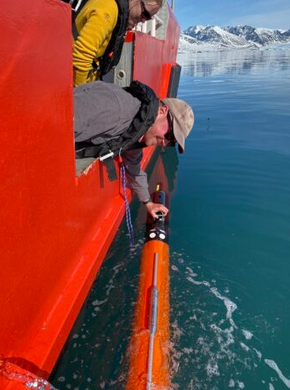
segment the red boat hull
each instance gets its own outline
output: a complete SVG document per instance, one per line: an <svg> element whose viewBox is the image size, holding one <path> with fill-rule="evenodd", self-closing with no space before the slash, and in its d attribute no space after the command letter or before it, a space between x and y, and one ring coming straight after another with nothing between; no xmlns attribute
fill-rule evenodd
<svg viewBox="0 0 290 390"><path fill-rule="evenodd" d="M2 129L0 136L2 150L0 159L1 163L0 221L2 230L0 241L0 252L2 263L0 274L1 293L0 300L0 356L45 378L51 371L124 215L124 201L119 182L109 182L104 168L97 160L80 177L76 175L74 151L73 114L71 12L69 6L57 0L10 0L2 4L1 33L0 79L1 117ZM169 79L169 69L176 59L179 30L172 13L167 27L172 42L158 40L139 33L135 35L135 51L134 78L149 84L161 98L166 96ZM143 169L148 163L154 150L150 148L144 152ZM6 387L6 379L0 378L1 389ZM146 60L149 64L144 68Z"/></svg>

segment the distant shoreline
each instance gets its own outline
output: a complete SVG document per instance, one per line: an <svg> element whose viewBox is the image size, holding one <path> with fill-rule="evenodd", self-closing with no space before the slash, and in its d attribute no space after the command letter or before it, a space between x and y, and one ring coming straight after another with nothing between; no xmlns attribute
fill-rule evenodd
<svg viewBox="0 0 290 390"><path fill-rule="evenodd" d="M290 42L286 43L280 43L270 44L266 46L258 47L254 46L244 47L236 47L232 46L222 47L215 45L202 44L198 45L188 43L188 46L184 47L179 47L178 54L193 54L211 52L218 52L241 51L257 51L280 50L290 50Z"/></svg>

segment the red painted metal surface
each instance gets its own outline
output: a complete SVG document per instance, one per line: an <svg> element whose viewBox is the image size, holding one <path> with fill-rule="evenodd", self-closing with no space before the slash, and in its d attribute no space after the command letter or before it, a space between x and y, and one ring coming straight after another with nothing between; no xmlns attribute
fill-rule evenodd
<svg viewBox="0 0 290 390"><path fill-rule="evenodd" d="M10 0L2 3L1 31L0 82L1 148L0 162L1 180L0 203L0 222L1 226L0 245L1 268L0 273L0 357L9 359L16 364L44 377L50 373L123 216L124 204L119 183L108 181L104 168L96 161L81 177L76 177L74 153L72 83L72 48L70 10L69 6L57 0ZM138 35L136 42L135 75L140 81L147 82L160 94L160 82L154 68L162 69L162 61L174 62L177 46L167 51L167 42L153 43L153 38ZM143 64L139 61L140 45L146 54L150 50L151 65L144 74ZM144 152L143 168L147 165L154 150L149 149ZM170 23L169 34L174 34L175 22L173 18Z"/></svg>
<svg viewBox="0 0 290 390"><path fill-rule="evenodd" d="M156 92L160 98L166 98L167 95L170 77L170 71L168 74L168 70L172 66L176 64L176 60L178 48L180 29L177 23L170 7L168 5L169 15L170 17L168 23L165 41L145 35L141 33L136 33L135 39L136 45L135 49L134 66L133 78L138 80L142 78L143 82L155 89Z"/></svg>

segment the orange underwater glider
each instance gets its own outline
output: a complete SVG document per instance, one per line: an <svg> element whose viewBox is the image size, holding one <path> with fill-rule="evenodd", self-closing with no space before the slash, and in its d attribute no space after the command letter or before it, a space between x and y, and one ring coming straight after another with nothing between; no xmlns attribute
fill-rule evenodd
<svg viewBox="0 0 290 390"><path fill-rule="evenodd" d="M135 319L130 348L130 361L127 385L125 390L154 390L170 389L169 361L169 257L168 234L168 218L160 213L158 220L149 219L147 224L146 241L142 252L140 276L138 299L135 310ZM154 202L166 205L166 192L159 190L159 185L154 195Z"/></svg>

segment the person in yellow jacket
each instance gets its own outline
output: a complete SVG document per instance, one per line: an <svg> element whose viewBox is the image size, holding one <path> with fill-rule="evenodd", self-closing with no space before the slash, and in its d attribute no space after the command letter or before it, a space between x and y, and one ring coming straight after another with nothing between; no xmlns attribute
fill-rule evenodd
<svg viewBox="0 0 290 390"><path fill-rule="evenodd" d="M139 23L151 19L154 14L156 14L161 7L164 0L88 0L75 19L75 28L77 31L77 35L73 45L73 63L74 87L99 79L100 75L100 60L105 53L114 33L116 34L117 25L120 25L120 17L125 16L126 25L125 28L131 29ZM120 3L125 2L127 9L127 15L120 15ZM123 43L123 34L116 45L120 48Z"/></svg>

